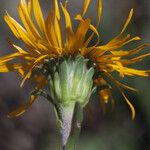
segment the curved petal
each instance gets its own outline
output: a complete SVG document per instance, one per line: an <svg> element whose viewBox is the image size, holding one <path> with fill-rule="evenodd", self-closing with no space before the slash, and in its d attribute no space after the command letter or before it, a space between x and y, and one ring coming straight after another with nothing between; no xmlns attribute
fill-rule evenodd
<svg viewBox="0 0 150 150"><path fill-rule="evenodd" d="M6 62L10 61L16 58L22 57L22 54L18 52L4 56L0 58L0 64L2 64Z"/></svg>
<svg viewBox="0 0 150 150"><path fill-rule="evenodd" d="M60 13L58 4L57 0L53 0L54 2L54 9L55 15L54 22L55 32L60 49L61 48L63 47L62 34L60 20Z"/></svg>
<svg viewBox="0 0 150 150"><path fill-rule="evenodd" d="M30 78L33 70L36 65L41 61L43 61L43 59L46 59L44 58L49 57L49 55L43 55L41 56L35 60L35 61L31 66L29 70L21 83L20 87L21 86L22 87L26 80Z"/></svg>
<svg viewBox="0 0 150 150"><path fill-rule="evenodd" d="M21 106L17 109L13 111L8 114L8 117L12 118L13 117L17 117L21 115L30 107L31 107L31 106L35 101L37 97L38 96L32 95L31 96L28 102L27 102ZM40 77L39 76L37 80L35 80L37 83L37 87L35 87L39 90L45 85L46 81L45 77L41 76Z"/></svg>
<svg viewBox="0 0 150 150"><path fill-rule="evenodd" d="M98 8L97 12L98 14L97 13L98 16L97 27L99 24L101 19L102 11L102 0L98 0L98 6L97 4Z"/></svg>
<svg viewBox="0 0 150 150"><path fill-rule="evenodd" d="M16 37L23 40L25 44L26 43L28 45L32 46L36 48L37 48L37 46L31 36L29 36L26 30L15 20L10 16L7 14L4 18L7 23Z"/></svg>
<svg viewBox="0 0 150 150"><path fill-rule="evenodd" d="M132 114L132 121L135 117L135 110L133 106L129 100L124 93L120 87L117 83L115 79L108 73L105 71L104 74L115 83L116 86L121 93L124 98L126 102L129 106L131 110Z"/></svg>
<svg viewBox="0 0 150 150"><path fill-rule="evenodd" d="M21 0L21 2L18 7L18 11L22 21L27 30L31 33L29 34L33 34L35 38L40 39L41 37L32 20L32 14L31 16L32 10L32 5L31 0L28 1L28 5L26 2L26 0Z"/></svg>
<svg viewBox="0 0 150 150"><path fill-rule="evenodd" d="M74 33L72 27L71 19L69 14L67 10L62 4L61 2L61 6L65 17L66 25L66 51L67 49L72 52L74 51L74 49L75 38Z"/></svg>
<svg viewBox="0 0 150 150"><path fill-rule="evenodd" d="M12 64L6 63L4 64L0 64L0 72L8 72L17 70L25 67L27 65L25 64L16 64L18 63Z"/></svg>
<svg viewBox="0 0 150 150"><path fill-rule="evenodd" d="M84 0L84 3L82 11L82 18L84 16L87 10L90 3L90 0Z"/></svg>
<svg viewBox="0 0 150 150"><path fill-rule="evenodd" d="M18 108L10 113L8 115L9 118L17 117L23 114L33 103L36 99L36 96L32 95L31 96L31 97L28 102Z"/></svg>
<svg viewBox="0 0 150 150"><path fill-rule="evenodd" d="M122 29L120 34L122 34L124 32L131 20L133 15L133 9L131 9L128 17Z"/></svg>
<svg viewBox="0 0 150 150"><path fill-rule="evenodd" d="M42 33L45 33L46 31L45 24L43 16L39 2L39 0L32 0L33 6L34 16L37 23Z"/></svg>
<svg viewBox="0 0 150 150"><path fill-rule="evenodd" d="M58 47L57 37L56 36L53 23L54 15L52 11L49 11L49 13L45 23L47 32L47 38L49 42L50 42L52 46L57 47Z"/></svg>

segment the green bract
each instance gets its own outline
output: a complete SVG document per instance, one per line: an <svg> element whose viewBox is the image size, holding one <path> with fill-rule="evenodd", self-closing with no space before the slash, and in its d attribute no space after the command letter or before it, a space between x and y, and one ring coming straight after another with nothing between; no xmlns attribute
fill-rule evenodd
<svg viewBox="0 0 150 150"><path fill-rule="evenodd" d="M50 95L55 104L60 103L61 103L65 106L68 105L73 102L77 102L83 106L85 106L88 101L91 94L92 86L93 86L93 82L92 78L94 74L94 70L93 67L92 67L88 69L87 64L88 60L81 56L77 56L77 57L73 59L69 58L59 62L54 73L54 74L49 75L49 85Z"/></svg>

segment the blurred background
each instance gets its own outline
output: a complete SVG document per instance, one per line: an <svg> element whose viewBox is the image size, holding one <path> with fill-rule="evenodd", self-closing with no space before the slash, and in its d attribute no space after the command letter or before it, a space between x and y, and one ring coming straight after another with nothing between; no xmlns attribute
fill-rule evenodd
<svg viewBox="0 0 150 150"><path fill-rule="evenodd" d="M136 117L134 121L131 120L131 113L129 108L122 97L116 89L113 94L116 103L114 112L109 111L104 115L100 106L100 101L98 95L92 95L90 103L86 108L84 114L84 119L80 139L77 146L77 150L149 150L150 148L150 78L144 78L138 77L136 78L128 78L124 79L124 82L139 89L138 93L126 91L128 97L134 105L136 110ZM59 144L60 140L59 133L56 127L54 111L50 103L49 103L44 99L40 97L37 100L27 112L18 118L12 119L7 118L6 113L14 109L28 100L29 95L33 85L31 82L27 82L24 88L20 88L21 79L14 73L9 73L7 74L0 74L0 150L60 150ZM119 33L124 22L128 15L130 9L134 7L134 16L132 22L128 28L128 32L142 37L141 43L148 43L150 39L150 0L103 0L103 14L99 30L101 37L101 42L105 43ZM3 19L6 10L17 20L20 22L17 10L17 6L20 0L0 0L0 56L13 52L5 40L9 37L16 43L20 43L13 35ZM70 0L68 7L72 17L74 17L76 13L80 13L83 5L83 0ZM96 4L97 0L92 0L87 15L92 18L93 24L96 24ZM52 0L40 0L41 5L45 15L47 13L52 4ZM146 59L141 63L135 67L147 69L150 68L150 60ZM147 47L143 52L150 52ZM140 43L133 42L135 45ZM74 24L74 28L76 28L76 24Z"/></svg>

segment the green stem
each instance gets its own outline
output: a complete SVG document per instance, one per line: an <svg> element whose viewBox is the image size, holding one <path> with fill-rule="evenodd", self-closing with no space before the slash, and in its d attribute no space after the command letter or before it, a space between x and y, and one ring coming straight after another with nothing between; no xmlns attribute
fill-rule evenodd
<svg viewBox="0 0 150 150"><path fill-rule="evenodd" d="M74 150L76 149L76 145L80 134L82 122L83 120L83 108L77 103L76 102L74 113L72 124L72 128L71 131L68 141L66 145L66 148L63 150Z"/></svg>
<svg viewBox="0 0 150 150"><path fill-rule="evenodd" d="M57 122L61 122L61 125L58 126L59 129L61 134L62 142L62 150L75 150L76 145L78 138L80 134L81 126L83 118L83 108L77 103L73 103L68 106L61 105L60 104L58 108L56 108L56 114L57 114L56 118Z"/></svg>
<svg viewBox="0 0 150 150"><path fill-rule="evenodd" d="M74 102L70 104L69 105L69 106L62 107L64 106L62 106L61 110L62 124L61 132L62 138L62 143L63 147L65 147L68 141L68 139L70 135L72 126L72 122L74 113L75 104Z"/></svg>

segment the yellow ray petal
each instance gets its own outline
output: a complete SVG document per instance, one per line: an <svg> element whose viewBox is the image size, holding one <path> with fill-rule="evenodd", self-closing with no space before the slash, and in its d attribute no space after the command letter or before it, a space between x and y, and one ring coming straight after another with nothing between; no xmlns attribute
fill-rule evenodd
<svg viewBox="0 0 150 150"><path fill-rule="evenodd" d="M141 70L130 68L125 67L121 66L123 67L117 65L109 64L107 65L111 67L112 67L112 68L122 74L130 76L139 76L148 77L150 73L150 70Z"/></svg>
<svg viewBox="0 0 150 150"><path fill-rule="evenodd" d="M129 34L125 35L127 36L120 35L122 36L117 36L108 42L109 46L111 46L123 43L130 39L131 37L131 35Z"/></svg>
<svg viewBox="0 0 150 150"><path fill-rule="evenodd" d="M122 35L130 22L133 15L133 9L131 9L128 17L119 35L118 35L107 44L112 44L118 43L119 40L121 43L122 39ZM126 37L126 38L128 38L125 40L129 42L125 42L127 43L124 42L124 43L122 46L132 41L133 40L130 41L126 40L131 37L129 36L131 35L127 35ZM137 39L138 40L140 40L139 36ZM119 47L118 47L116 48L121 48ZM124 37L123 39L125 39ZM113 49L115 49L114 47ZM109 45L109 46L110 46L111 45Z"/></svg>
<svg viewBox="0 0 150 150"><path fill-rule="evenodd" d="M17 50L19 51L17 52L20 52L22 54L30 54L28 52L24 50L20 47L14 44L13 43L13 47Z"/></svg>
<svg viewBox="0 0 150 150"><path fill-rule="evenodd" d="M131 110L132 114L132 120L136 119L135 118L135 113L136 115L134 107L130 101L123 92L124 91L120 90L121 93L129 106Z"/></svg>
<svg viewBox="0 0 150 150"><path fill-rule="evenodd" d="M24 68L20 68L19 70L18 68L18 74L23 78L25 74L25 70L26 71Z"/></svg>
<svg viewBox="0 0 150 150"><path fill-rule="evenodd" d="M61 47L62 49L63 43L62 38L62 34L60 20L60 13L57 0L52 0L54 1L54 5L55 17L54 25L55 29L55 32L60 49Z"/></svg>
<svg viewBox="0 0 150 150"><path fill-rule="evenodd" d="M137 41L141 40L141 38L137 36L132 38L131 39L126 41L127 42L122 43L121 47L133 41ZM120 48L120 45L119 46Z"/></svg>
<svg viewBox="0 0 150 150"><path fill-rule="evenodd" d="M135 48L130 50L125 50L127 51L123 50L121 50L117 51L119 50L115 51L111 51L111 53L115 56L125 57L133 55L139 52L143 49L148 46L150 46L150 44L144 44L142 45L141 45Z"/></svg>
<svg viewBox="0 0 150 150"><path fill-rule="evenodd" d="M27 7L28 12L31 17L32 14L32 4L31 0L28 0Z"/></svg>
<svg viewBox="0 0 150 150"><path fill-rule="evenodd" d="M99 95L100 93L100 97L105 104L108 103L110 96L110 89L102 89L101 91L100 89Z"/></svg>
<svg viewBox="0 0 150 150"><path fill-rule="evenodd" d="M87 51L88 49L87 50L86 48L92 39L95 34L96 34L97 38L97 40L96 44L95 44L92 46L93 48L96 47L99 42L99 34L96 28L90 23L89 27L88 28L88 29L86 28L87 31L85 32L87 32L89 28L91 30L93 31L89 38L86 40L82 46L83 53L82 54L84 55L88 53L86 50L85 52L85 48ZM77 16L73 19L80 21L80 23L77 30L78 32L78 30L81 26L81 23L86 21L82 18L82 16L78 14L79 15L75 15ZM88 17L87 19L89 19Z"/></svg>
<svg viewBox="0 0 150 150"><path fill-rule="evenodd" d="M19 4L18 9L19 15L21 19L24 26L28 32L29 35L31 36L33 40L36 40L37 37L34 36L34 33L31 26L29 25L26 19L26 17L23 13L21 6Z"/></svg>
<svg viewBox="0 0 150 150"><path fill-rule="evenodd" d="M31 96L30 100L23 105L18 108L10 113L8 115L9 118L17 117L23 114L33 103L36 99L36 96L32 95Z"/></svg>
<svg viewBox="0 0 150 150"><path fill-rule="evenodd" d="M28 102L27 102L23 105L17 109L8 114L9 119L10 118L17 117L23 114L35 101L37 97L38 96L32 95L31 96L31 97ZM44 86L45 86L46 81L45 77L40 77L39 79L38 77L37 83L37 87L36 85L37 90L39 90Z"/></svg>
<svg viewBox="0 0 150 150"><path fill-rule="evenodd" d="M96 44L93 45L93 47L97 46L99 42L99 34L97 30L97 28L100 22L102 13L102 0L98 0L98 7L97 11L98 19L97 23L96 28L92 25L90 25L90 29L94 32L94 33L92 33L89 38L88 38L84 44L83 48L84 47L87 47L90 42L92 39L94 35L94 34L95 33L97 36L97 40ZM84 11L85 13L84 14L85 14L88 7L89 3L85 2L84 5L85 8L82 10L86 10ZM84 15L83 14L81 15L83 16L77 15L79 20L81 20ZM89 52L84 52L87 53Z"/></svg>
<svg viewBox="0 0 150 150"><path fill-rule="evenodd" d="M131 39L130 35L128 35L124 38L119 40L120 39L116 40L116 38L114 41L114 39L107 43L107 44L96 47L102 50L111 51L118 49L131 42L141 40L141 38L137 36L132 38Z"/></svg>
<svg viewBox="0 0 150 150"><path fill-rule="evenodd" d="M38 57L37 52L35 54L35 50L34 52L33 50L31 54L24 50L20 47L14 44L12 46L21 54L22 54L20 57L29 61L33 61L37 58L35 57Z"/></svg>
<svg viewBox="0 0 150 150"><path fill-rule="evenodd" d="M21 83L20 87L21 86L22 87L24 85L25 81L31 77L32 72L34 68L38 63L42 61L46 58L50 56L48 55L43 55L38 58L36 60L31 66L28 72Z"/></svg>
<svg viewBox="0 0 150 150"><path fill-rule="evenodd" d="M125 68L124 66L125 70L125 74L131 76L139 76L148 77L150 74L150 70L141 70L129 68Z"/></svg>
<svg viewBox="0 0 150 150"><path fill-rule="evenodd" d="M13 44L13 42L9 38L7 38L7 41L11 48L13 50L14 49L14 50L17 50L17 52L20 52L21 54L24 54L29 56L30 55L30 59L34 59L34 57L37 57L39 55L39 52L36 50L35 49L29 48L29 46L27 46L27 48L28 50L24 50L21 47L18 46L17 45ZM23 56L24 58L28 56ZM28 52L29 51L29 52ZM30 54L31 54L31 55Z"/></svg>
<svg viewBox="0 0 150 150"><path fill-rule="evenodd" d="M0 64L0 72L8 72L20 69L23 67L25 67L25 64L10 64L4 63L6 64Z"/></svg>
<svg viewBox="0 0 150 150"><path fill-rule="evenodd" d="M34 65L35 65L41 61L42 61L47 57L49 57L49 55L43 55L39 57L39 59L38 57L34 63Z"/></svg>
<svg viewBox="0 0 150 150"><path fill-rule="evenodd" d="M26 44L32 46L36 48L37 44L36 46L36 42L35 44L31 37L29 37L29 36L24 28L17 22L11 17L9 15L5 15L5 20L12 30L12 28L10 27L15 26L13 27L17 29L15 30L13 30L11 31L15 34L13 35L17 35L17 38L19 38L23 40Z"/></svg>
<svg viewBox="0 0 150 150"><path fill-rule="evenodd" d="M90 28L97 36L99 39L99 34L96 28L91 24L90 23Z"/></svg>
<svg viewBox="0 0 150 150"><path fill-rule="evenodd" d="M87 48L93 38L95 34L94 31L85 42L83 45L83 47ZM92 49L96 48L96 47L99 43L100 39L98 35L97 38L97 40L92 46L87 49L89 51L85 51L85 54L89 53L91 50Z"/></svg>
<svg viewBox="0 0 150 150"><path fill-rule="evenodd" d="M0 59L0 64L10 61L18 57L21 57L22 55L22 54L17 52L17 53L10 54L2 57Z"/></svg>
<svg viewBox="0 0 150 150"><path fill-rule="evenodd" d="M99 32L98 34L97 28L93 27L95 26L93 25L91 23L89 28L99 37ZM82 16L78 14L79 15L76 15L74 19L79 21L82 22L80 21L85 21L82 17Z"/></svg>
<svg viewBox="0 0 150 150"><path fill-rule="evenodd" d="M61 2L61 6L65 17L66 23L66 29L69 29L70 32L73 33L71 20L70 17L70 16L67 10L62 4Z"/></svg>
<svg viewBox="0 0 150 150"><path fill-rule="evenodd" d="M70 0L65 0L64 8L65 7L66 9L69 1Z"/></svg>
<svg viewBox="0 0 150 150"><path fill-rule="evenodd" d="M76 45L78 49L81 48L82 45L84 41L85 37L86 34L90 26L90 21L91 23L90 19L86 19L86 20L81 21L79 25L75 35L76 39Z"/></svg>
<svg viewBox="0 0 150 150"><path fill-rule="evenodd" d="M55 17L59 18L57 19L60 20L60 12L58 4L58 0L52 0L54 1L54 5Z"/></svg>
<svg viewBox="0 0 150 150"><path fill-rule="evenodd" d="M84 0L84 3L82 13L82 18L84 16L88 8L90 1L91 0Z"/></svg>
<svg viewBox="0 0 150 150"><path fill-rule="evenodd" d="M131 20L133 15L133 9L131 9L128 17L122 29L120 34L122 34L124 32Z"/></svg>
<svg viewBox="0 0 150 150"><path fill-rule="evenodd" d="M31 9L32 11L32 5L31 0L27 2L29 3L27 5L26 0L21 0L21 4L20 2L18 9L19 10L19 14L24 25L28 31L32 33L35 37L36 38L38 39L41 38L41 37L32 20Z"/></svg>
<svg viewBox="0 0 150 150"><path fill-rule="evenodd" d="M145 44L141 45L131 50L129 50L129 55L131 55L135 54L139 52L143 49L148 46L150 46L150 44Z"/></svg>
<svg viewBox="0 0 150 150"><path fill-rule="evenodd" d="M101 104L103 113L106 113L106 104L109 102L111 102L112 106L112 112L114 109L115 102L112 96L112 94L111 89L107 88L109 89L103 89L99 91L100 99Z"/></svg>
<svg viewBox="0 0 150 150"><path fill-rule="evenodd" d="M74 40L74 31L73 33L72 25L69 13L68 12L65 7L64 8L61 2L61 6L65 17L66 25L66 47L67 47L69 51L73 52Z"/></svg>
<svg viewBox="0 0 150 150"><path fill-rule="evenodd" d="M27 102L23 105L21 106L17 109L8 114L8 117L12 118L13 117L17 117L23 114L35 101L37 97L38 96L32 95L31 96L28 102ZM37 81L36 79L37 83L36 89L39 90L43 87L44 87L46 82L47 82L44 76L40 77L38 77L38 79Z"/></svg>
<svg viewBox="0 0 150 150"><path fill-rule="evenodd" d="M52 46L57 47L58 47L57 39L53 24L53 22L54 16L52 11L49 12L45 25L46 23L46 27L48 39L52 45Z"/></svg>
<svg viewBox="0 0 150 150"><path fill-rule="evenodd" d="M98 12L97 10L98 15L97 13L98 17L97 26L99 25L101 19L102 11L102 0L98 0Z"/></svg>
<svg viewBox="0 0 150 150"><path fill-rule="evenodd" d="M103 99L103 95L102 97L101 92L99 92L100 102L102 110L102 111L105 115L106 111L106 104Z"/></svg>
<svg viewBox="0 0 150 150"><path fill-rule="evenodd" d="M86 50L88 51L84 51L84 55L88 54L91 50L92 49L97 48L95 47L99 44L100 38L99 34L96 28L92 25L90 25L90 28L93 32L84 43L83 46L83 48L86 48L88 49ZM92 45L92 46L88 48L87 47L88 47L88 46L93 38L96 33L97 39L97 41L93 44Z"/></svg>
<svg viewBox="0 0 150 150"><path fill-rule="evenodd" d="M34 14L35 19L39 27L42 32L43 33L47 32L45 30L45 24L43 16L39 2L39 0L32 0L33 4L33 8Z"/></svg>
<svg viewBox="0 0 150 150"><path fill-rule="evenodd" d="M124 84L116 80L117 84L121 87L125 89L127 89L133 91L138 92L138 89L132 87Z"/></svg>
<svg viewBox="0 0 150 150"><path fill-rule="evenodd" d="M146 53L148 54L144 54L134 58L129 61L129 62L132 61L130 62L135 63L141 61L145 58L150 56L150 53Z"/></svg>
<svg viewBox="0 0 150 150"><path fill-rule="evenodd" d="M5 14L4 19L12 31L13 33L16 37L17 38L19 39L20 37L20 35L16 27L9 21L9 17L6 15Z"/></svg>
<svg viewBox="0 0 150 150"><path fill-rule="evenodd" d="M117 83L115 79L107 72L105 70L104 74L115 83L116 86L121 93L124 98L126 102L129 106L131 110L132 114L132 120L134 120L135 116L135 110L133 106L124 93Z"/></svg>

